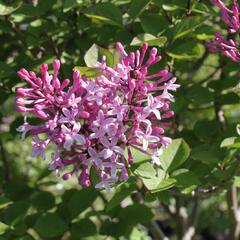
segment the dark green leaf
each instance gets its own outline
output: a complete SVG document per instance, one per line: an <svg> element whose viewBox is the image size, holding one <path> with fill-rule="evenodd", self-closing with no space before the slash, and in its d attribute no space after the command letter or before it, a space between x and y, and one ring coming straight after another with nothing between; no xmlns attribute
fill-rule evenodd
<svg viewBox="0 0 240 240"><path fill-rule="evenodd" d="M96 226L91 220L87 219L83 219L77 222L72 225L70 231L71 235L71 239L75 239L77 240L81 238L82 237L93 236L98 233L97 232Z"/></svg>
<svg viewBox="0 0 240 240"><path fill-rule="evenodd" d="M4 208L8 206L13 203L12 201L7 198L3 196L1 197L0 198L0 209Z"/></svg>
<svg viewBox="0 0 240 240"><path fill-rule="evenodd" d="M96 199L98 195L96 190L93 188L88 188L86 189L82 189L74 193L72 197L70 199L68 203L68 206L70 211L73 218L79 215L79 213L80 213L90 207Z"/></svg>
<svg viewBox="0 0 240 240"><path fill-rule="evenodd" d="M34 197L32 201L33 206L40 210L47 210L53 208L55 204L55 199L53 195L49 192L38 192Z"/></svg>
<svg viewBox="0 0 240 240"><path fill-rule="evenodd" d="M134 225L140 223L144 223L150 221L153 217L154 216L150 208L142 204L138 204L136 203L133 205L131 205L121 209L120 213L119 218L125 221L130 225Z"/></svg>
<svg viewBox="0 0 240 240"><path fill-rule="evenodd" d="M122 15L120 9L115 5L111 3L98 3L86 9L85 12L86 16L90 17L91 18L111 24L119 26L123 25L122 24Z"/></svg>
<svg viewBox="0 0 240 240"><path fill-rule="evenodd" d="M114 195L109 202L106 207L106 211L110 211L111 210L120 204L126 197L130 196L130 194L136 190L136 188L135 184L131 183L124 183L122 184L116 188L116 191Z"/></svg>
<svg viewBox="0 0 240 240"><path fill-rule="evenodd" d="M42 236L46 238L51 238L60 236L67 230L67 226L63 220L55 213L48 213L46 214L41 216L37 221L34 227L35 230Z"/></svg>
<svg viewBox="0 0 240 240"><path fill-rule="evenodd" d="M186 194L190 194L193 190L197 188L197 187L200 183L200 182L197 176L192 172L187 169L181 169L174 171L170 176L177 180L176 185L176 187L182 192L180 193Z"/></svg>
<svg viewBox="0 0 240 240"><path fill-rule="evenodd" d="M174 28L173 35L173 39L174 41L178 39L179 38L181 38L188 34L192 32L197 28L201 26L204 22L205 19L203 17L199 16L189 16L191 17L183 18Z"/></svg>
<svg viewBox="0 0 240 240"><path fill-rule="evenodd" d="M152 0L132 0L131 3L129 11L129 15L130 15L132 19L134 19L141 14L141 13L147 6L151 1Z"/></svg>

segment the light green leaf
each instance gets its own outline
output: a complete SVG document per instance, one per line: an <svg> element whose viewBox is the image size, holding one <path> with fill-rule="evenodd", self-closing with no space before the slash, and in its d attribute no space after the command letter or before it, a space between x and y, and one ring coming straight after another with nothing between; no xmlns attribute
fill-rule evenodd
<svg viewBox="0 0 240 240"><path fill-rule="evenodd" d="M151 178L147 179L149 178L142 178L143 183L146 188L151 191L152 190L156 190L154 189L158 188L159 184L161 183L162 179L157 177L155 177Z"/></svg>
<svg viewBox="0 0 240 240"><path fill-rule="evenodd" d="M153 190L150 192L154 193L166 190L171 188L175 185L176 181L174 178L167 178L160 182L160 184Z"/></svg>
<svg viewBox="0 0 240 240"><path fill-rule="evenodd" d="M163 150L163 154L161 155L161 159L162 165L164 170L169 171L171 171L175 169L185 162L187 159L190 153L190 149L187 143L182 139L174 139L172 143L165 149Z"/></svg>
<svg viewBox="0 0 240 240"><path fill-rule="evenodd" d="M82 71L86 71L89 75L94 75L101 70L97 70L94 66L97 62L103 60L101 59L104 55L106 58L107 64L109 67L113 67L114 65L114 56L109 50L102 48L95 44L93 44L90 49L86 52L84 58L85 62L88 67L92 67L90 68L91 69L82 67ZM94 73L89 73L89 71L94 71ZM78 67L76 68L80 70L80 67Z"/></svg>
<svg viewBox="0 0 240 240"><path fill-rule="evenodd" d="M132 42L129 44L132 46L140 46L145 42L146 42L150 45L148 46L156 46L160 47L165 46L163 45L167 42L167 38L165 37L156 37L152 35L147 33L142 33L144 34L140 34L133 38Z"/></svg>
<svg viewBox="0 0 240 240"><path fill-rule="evenodd" d="M148 178L154 178L152 177L156 176L156 171L151 163L147 162L141 164L135 169L134 173L139 176L141 177Z"/></svg>
<svg viewBox="0 0 240 240"><path fill-rule="evenodd" d="M88 78L95 78L101 75L102 74L101 70L98 69L93 67L86 67L76 66L75 65L74 70L76 70L80 71L81 76L84 75Z"/></svg>
<svg viewBox="0 0 240 240"><path fill-rule="evenodd" d="M86 52L84 56L84 60L87 66L90 67L95 67L93 66L97 63L98 59L98 48L96 44L93 44L90 49L89 48L87 52Z"/></svg>
<svg viewBox="0 0 240 240"><path fill-rule="evenodd" d="M220 147L223 148L240 148L240 137L229 137L231 138L227 138L222 141Z"/></svg>
<svg viewBox="0 0 240 240"><path fill-rule="evenodd" d="M10 227L4 223L2 222L0 222L0 235L4 234Z"/></svg>
<svg viewBox="0 0 240 240"><path fill-rule="evenodd" d="M1 0L0 1L0 15L8 15L15 11L17 9L21 6L22 2L21 0L15 0L10 2L12 3L7 3L7 1Z"/></svg>

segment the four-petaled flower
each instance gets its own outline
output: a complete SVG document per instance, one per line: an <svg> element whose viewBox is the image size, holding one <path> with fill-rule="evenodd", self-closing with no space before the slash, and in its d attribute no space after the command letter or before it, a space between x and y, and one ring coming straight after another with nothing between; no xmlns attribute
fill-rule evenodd
<svg viewBox="0 0 240 240"><path fill-rule="evenodd" d="M80 145L84 145L86 142L84 136L77 133L80 131L81 125L79 122L74 124L71 130L70 128L69 128L64 125L61 125L61 130L65 137L64 148L71 148L72 144L73 144L74 140L78 142Z"/></svg>
<svg viewBox="0 0 240 240"><path fill-rule="evenodd" d="M160 141L159 137L152 135L151 136L152 130L152 129L148 124L146 131L146 133L143 133L145 132L139 130L135 133L138 138L142 141L143 149L143 150L147 150L149 143L156 143Z"/></svg>

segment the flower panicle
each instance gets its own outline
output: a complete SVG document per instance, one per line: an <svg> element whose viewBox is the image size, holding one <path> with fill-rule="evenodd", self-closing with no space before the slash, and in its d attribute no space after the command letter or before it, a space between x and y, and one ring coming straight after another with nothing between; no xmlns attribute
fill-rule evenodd
<svg viewBox="0 0 240 240"><path fill-rule="evenodd" d="M171 92L176 91L179 85L175 83L176 79L168 70L162 70L153 74L149 74L149 68L161 60L155 47L150 50L147 59L148 44L144 43L141 49L128 54L122 44L118 42L115 47L120 53L119 63L114 67L109 67L104 56L101 62L96 62L95 66L102 73L94 79L88 79L78 71L73 72L73 81L66 79L61 81L57 75L61 66L59 59L53 62L53 74L49 74L47 64L43 64L40 69L40 78L33 72L22 69L18 72L18 76L27 82L28 86L16 89L16 97L17 111L25 113L24 124L17 129L22 135L23 140L27 134L32 136L32 156L39 156L46 159L45 152L51 142L56 146L56 150L52 154L52 159L49 165L49 169L54 170L66 181L75 174L80 185L87 187L91 186L90 171L93 167L101 180L95 187L110 190L111 185L119 181L126 181L128 177L128 167L134 162L132 149L138 149L151 158L153 164L161 164L159 157L161 152L171 142L171 138L165 136L165 129L170 126L166 119L171 118L175 113L169 109L174 98ZM27 119L27 114L32 114L43 121L38 125L31 125Z"/></svg>

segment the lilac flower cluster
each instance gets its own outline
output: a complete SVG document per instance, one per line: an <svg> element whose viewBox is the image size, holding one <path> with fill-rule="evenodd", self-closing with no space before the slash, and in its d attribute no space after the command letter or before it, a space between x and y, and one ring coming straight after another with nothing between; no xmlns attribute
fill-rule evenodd
<svg viewBox="0 0 240 240"><path fill-rule="evenodd" d="M175 90L180 86L175 83L176 79L167 69L151 75L148 74L149 67L159 62L162 58L157 55L157 48L152 48L146 61L144 61L148 46L145 42L141 50L127 54L121 43L117 43L116 47L120 54L120 61L114 68L108 67L105 56L102 61L96 63L95 67L101 71L101 75L93 79L88 79L78 71L73 71L73 83L68 79L60 81L58 77L60 66L60 60L53 61L53 75L48 74L48 64L43 64L40 69L41 77L36 76L34 72L21 69L17 74L29 84L28 88L17 88L16 93L17 110L25 113L24 124L17 129L22 135L23 140L27 134L32 135L32 155L46 158L45 153L46 148L53 142L57 149L52 155L52 160L48 168L56 170L64 180L71 178L73 174L77 176L79 184L85 187L90 186L90 169L94 168L101 180L95 187L104 188L109 191L112 184L118 181L124 181L128 179L128 172L127 167L133 163L132 149L135 148L149 156L154 164L160 164L159 155L162 147L166 147L171 142L171 138L164 136L164 129L170 127L169 123L163 120L172 117L174 113L169 108L174 98L170 92ZM41 125L30 125L27 119L28 112L43 120Z"/></svg>
<svg viewBox="0 0 240 240"><path fill-rule="evenodd" d="M225 56L229 58L233 61L239 63L240 61L240 52L238 46L234 40L229 38L228 40L224 38L224 37L221 33L217 32L215 35L215 40L206 44L210 52L222 52ZM237 2L237 0L233 0L233 6L231 9L226 7L226 5L220 0L211 0L211 2L221 10L221 17L223 21L227 24L229 28L228 33L232 34L236 33L240 31L239 8L239 6Z"/></svg>

